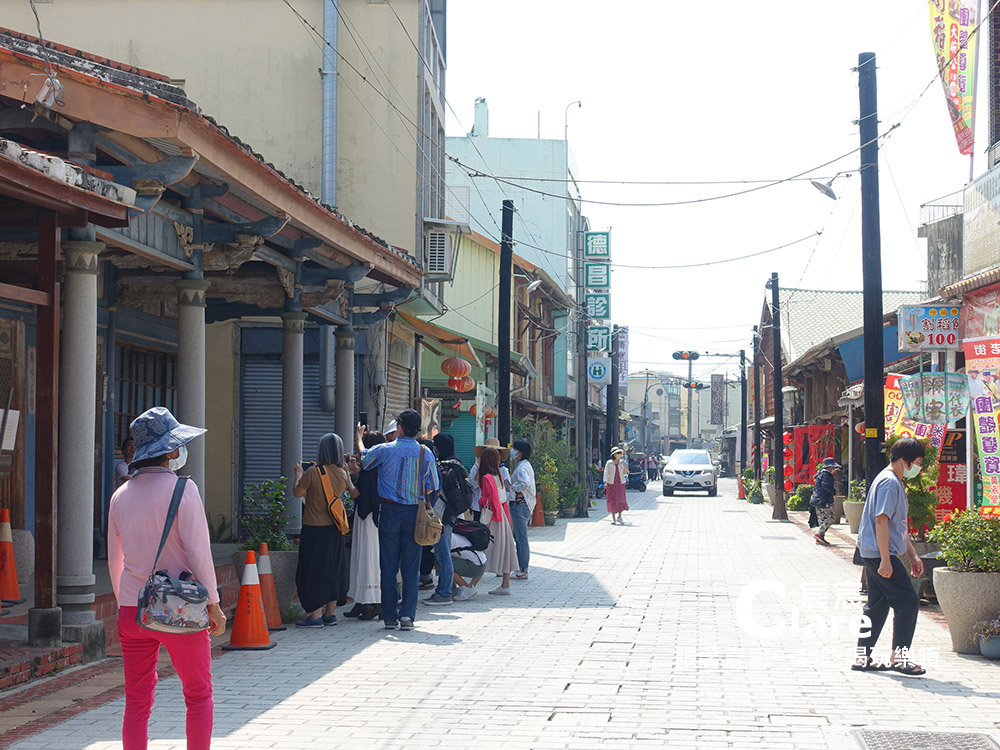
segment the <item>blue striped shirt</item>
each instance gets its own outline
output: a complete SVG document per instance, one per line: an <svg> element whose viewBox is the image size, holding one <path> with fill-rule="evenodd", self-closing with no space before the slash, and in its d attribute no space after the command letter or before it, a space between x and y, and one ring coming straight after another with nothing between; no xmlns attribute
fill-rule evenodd
<svg viewBox="0 0 1000 750"><path fill-rule="evenodd" d="M426 447L419 444L415 438L400 437L392 443L380 444L362 452L361 465L363 469L378 468L378 490L380 498L404 505L416 505L420 495L426 495L440 489L440 481L434 456ZM423 452L424 470L422 479L423 493L419 489L418 476L421 450Z"/></svg>

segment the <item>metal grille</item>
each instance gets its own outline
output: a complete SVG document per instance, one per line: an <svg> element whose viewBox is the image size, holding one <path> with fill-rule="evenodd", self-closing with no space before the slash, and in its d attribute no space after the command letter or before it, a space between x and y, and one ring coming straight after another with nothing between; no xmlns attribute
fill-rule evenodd
<svg viewBox="0 0 1000 750"><path fill-rule="evenodd" d="M860 730L855 735L862 747L868 750L1000 750L1000 746L987 735L971 733L954 733L894 731Z"/></svg>

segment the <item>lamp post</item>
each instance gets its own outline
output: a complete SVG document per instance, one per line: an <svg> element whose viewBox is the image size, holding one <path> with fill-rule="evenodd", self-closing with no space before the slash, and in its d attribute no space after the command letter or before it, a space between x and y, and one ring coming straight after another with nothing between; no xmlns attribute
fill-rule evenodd
<svg viewBox="0 0 1000 750"><path fill-rule="evenodd" d="M564 113L564 141L568 141L568 113L570 108L575 104L578 108L582 108L582 100L577 100L566 105Z"/></svg>
<svg viewBox="0 0 1000 750"><path fill-rule="evenodd" d="M783 437L784 430L783 417L783 408L780 315L779 288L778 274L774 271L768 283L772 295L771 312L773 344L772 348L773 364L774 432L772 461L775 471L776 498L771 519L780 520L787 520L787 511L785 503Z"/></svg>

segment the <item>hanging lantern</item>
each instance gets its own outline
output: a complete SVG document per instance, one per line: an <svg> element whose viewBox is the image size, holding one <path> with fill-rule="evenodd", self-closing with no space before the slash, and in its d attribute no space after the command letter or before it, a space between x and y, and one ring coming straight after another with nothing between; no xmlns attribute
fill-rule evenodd
<svg viewBox="0 0 1000 750"><path fill-rule="evenodd" d="M441 364L441 369L443 373L449 376L448 386L454 390L458 390L457 386L463 378L467 377L471 373L472 367L470 363L463 359L456 357L445 359Z"/></svg>
<svg viewBox="0 0 1000 750"><path fill-rule="evenodd" d="M793 441L793 437L792 433L788 432L783 432L783 441L785 445L790 445Z"/></svg>
<svg viewBox="0 0 1000 750"><path fill-rule="evenodd" d="M865 422L860 422L855 425L855 431L861 436L862 442L865 437Z"/></svg>
<svg viewBox="0 0 1000 750"><path fill-rule="evenodd" d="M487 405L485 410L486 414L486 419L491 420L498 416L498 411L494 406Z"/></svg>
<svg viewBox="0 0 1000 750"><path fill-rule="evenodd" d="M449 381L449 387L460 393L464 393L473 390L476 386L476 382L471 376L467 376L457 379L452 379ZM451 380L455 380L454 385Z"/></svg>
<svg viewBox="0 0 1000 750"><path fill-rule="evenodd" d="M791 479L786 479L783 486L786 492L791 492L794 488L794 484Z"/></svg>
<svg viewBox="0 0 1000 750"><path fill-rule="evenodd" d="M783 470L785 476L790 477L793 475L794 471L793 467L789 464L785 464Z"/></svg>
<svg viewBox="0 0 1000 750"><path fill-rule="evenodd" d="M786 461L792 460L794 455L792 450L786 447L783 452L784 457Z"/></svg>

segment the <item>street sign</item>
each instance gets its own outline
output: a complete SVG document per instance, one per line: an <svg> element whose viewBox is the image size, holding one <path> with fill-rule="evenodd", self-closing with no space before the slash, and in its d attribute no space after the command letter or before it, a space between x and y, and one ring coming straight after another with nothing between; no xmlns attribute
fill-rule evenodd
<svg viewBox="0 0 1000 750"><path fill-rule="evenodd" d="M610 286L610 266L608 263L594 262L587 262L584 264L585 272L585 286L592 289L607 288Z"/></svg>
<svg viewBox="0 0 1000 750"><path fill-rule="evenodd" d="M610 318L610 293L592 293L588 292L585 296L585 305L588 317L599 320L606 320Z"/></svg>
<svg viewBox="0 0 1000 750"><path fill-rule="evenodd" d="M610 357L593 357L588 360L587 368L588 382L593 385L609 385L611 378L611 361Z"/></svg>
<svg viewBox="0 0 1000 750"><path fill-rule="evenodd" d="M606 259L610 257L609 246L609 232L585 232L585 259Z"/></svg>
<svg viewBox="0 0 1000 750"><path fill-rule="evenodd" d="M591 326L587 328L587 351L609 351L611 347L611 335L612 331L610 326Z"/></svg>

